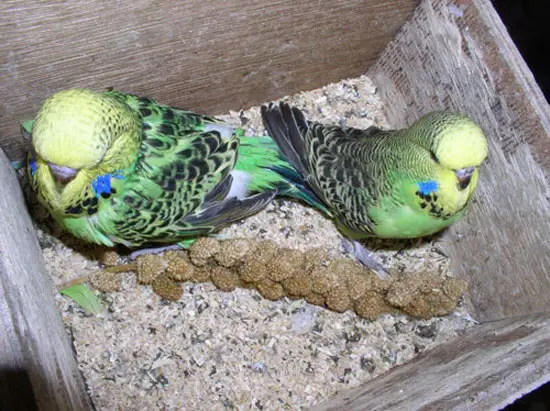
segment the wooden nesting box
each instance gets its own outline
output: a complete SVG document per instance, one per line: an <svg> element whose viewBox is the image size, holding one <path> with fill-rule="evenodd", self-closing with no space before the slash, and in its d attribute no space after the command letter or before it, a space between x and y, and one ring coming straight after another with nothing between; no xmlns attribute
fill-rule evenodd
<svg viewBox="0 0 550 411"><path fill-rule="evenodd" d="M101 89L109 86L157 98L166 103L212 114L246 107L367 72L372 77L385 100L389 122L394 127L406 126L425 112L446 107L467 113L483 127L490 141L490 154L482 175L479 189L468 218L450 229L461 236L444 236L455 273L470 282L471 313L483 323L461 336L353 390L341 394L315 409L454 410L496 410L550 379L550 216L548 179L550 168L550 109L489 0L419 0L247 1L227 0L170 2L120 1L35 2L7 0L0 5L1 64L0 143L6 154L0 153L0 366L0 403L5 409L82 410L90 408L71 346L54 303L53 292L10 160L22 160L25 146L19 132L18 120L33 115L47 95L69 86L84 86Z"/></svg>

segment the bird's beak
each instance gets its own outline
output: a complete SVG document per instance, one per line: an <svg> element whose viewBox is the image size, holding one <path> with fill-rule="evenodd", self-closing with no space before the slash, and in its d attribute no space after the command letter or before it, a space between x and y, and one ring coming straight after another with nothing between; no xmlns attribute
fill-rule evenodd
<svg viewBox="0 0 550 411"><path fill-rule="evenodd" d="M78 171L78 170L68 167L64 166L60 166L56 164L49 162L48 164L56 182L63 185L67 184L74 179Z"/></svg>
<svg viewBox="0 0 550 411"><path fill-rule="evenodd" d="M461 169L455 171L455 174L457 178L460 190L464 190L469 184L471 180L471 178L476 168L474 167L469 167Z"/></svg>

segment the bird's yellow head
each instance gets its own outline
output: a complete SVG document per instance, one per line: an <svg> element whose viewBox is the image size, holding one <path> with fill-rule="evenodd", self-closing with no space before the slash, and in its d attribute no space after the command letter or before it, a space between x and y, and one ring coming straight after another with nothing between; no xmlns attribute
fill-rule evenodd
<svg viewBox="0 0 550 411"><path fill-rule="evenodd" d="M67 184L82 172L91 178L129 166L134 159L141 139L141 124L137 115L123 102L109 95L85 89L70 89L56 93L44 102L35 120L32 131L32 145L39 160L47 164L56 181Z"/></svg>
<svg viewBox="0 0 550 411"><path fill-rule="evenodd" d="M428 114L421 118L411 126L411 130L418 144L430 152L432 161L436 163L444 170L452 171L456 177L457 186L458 190L463 190L472 185L468 191L474 190L479 168L487 156L487 140L482 130L474 121L467 117L459 114L439 111Z"/></svg>

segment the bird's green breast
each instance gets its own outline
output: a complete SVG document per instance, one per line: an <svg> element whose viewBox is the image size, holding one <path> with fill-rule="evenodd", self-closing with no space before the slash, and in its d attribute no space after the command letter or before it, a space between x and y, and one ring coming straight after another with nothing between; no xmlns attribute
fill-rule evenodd
<svg viewBox="0 0 550 411"><path fill-rule="evenodd" d="M369 216L373 222L373 231L376 236L384 238L415 238L433 234L447 227L463 217L464 212L450 213L445 209L443 199L437 190L430 192L420 190L418 183L408 181L401 184L396 184L392 195L382 196L379 201L368 209Z"/></svg>

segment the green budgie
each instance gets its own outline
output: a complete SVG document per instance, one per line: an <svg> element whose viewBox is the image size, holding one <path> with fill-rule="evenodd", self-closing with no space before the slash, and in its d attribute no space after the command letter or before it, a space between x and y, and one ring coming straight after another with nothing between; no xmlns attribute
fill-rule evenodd
<svg viewBox="0 0 550 411"><path fill-rule="evenodd" d="M28 158L29 177L39 200L66 231L86 241L109 246L120 244L130 248L157 243L172 244L213 233L227 224L250 216L263 208L279 193L305 199L310 193L308 187L299 187L299 175L282 157L277 147L269 137L245 137L243 132L213 118L159 104L154 100L116 91L97 92L85 89L70 89L56 93L45 101L35 119L22 123L22 131L31 142Z"/></svg>
<svg viewBox="0 0 550 411"><path fill-rule="evenodd" d="M307 121L300 110L281 103L262 107L262 118L266 129L276 142L288 160L296 169L305 183L321 201L319 208L329 210L328 214L335 218L345 236L353 240L356 256L360 261L381 273L384 269L373 259L373 255L355 240L367 237L393 238L397 239L421 237L435 233L449 226L464 216L466 207L477 185L479 168L487 156L487 140L481 128L466 116L448 112L433 112L424 116L407 129L386 131L373 127L364 130L325 125Z"/></svg>

